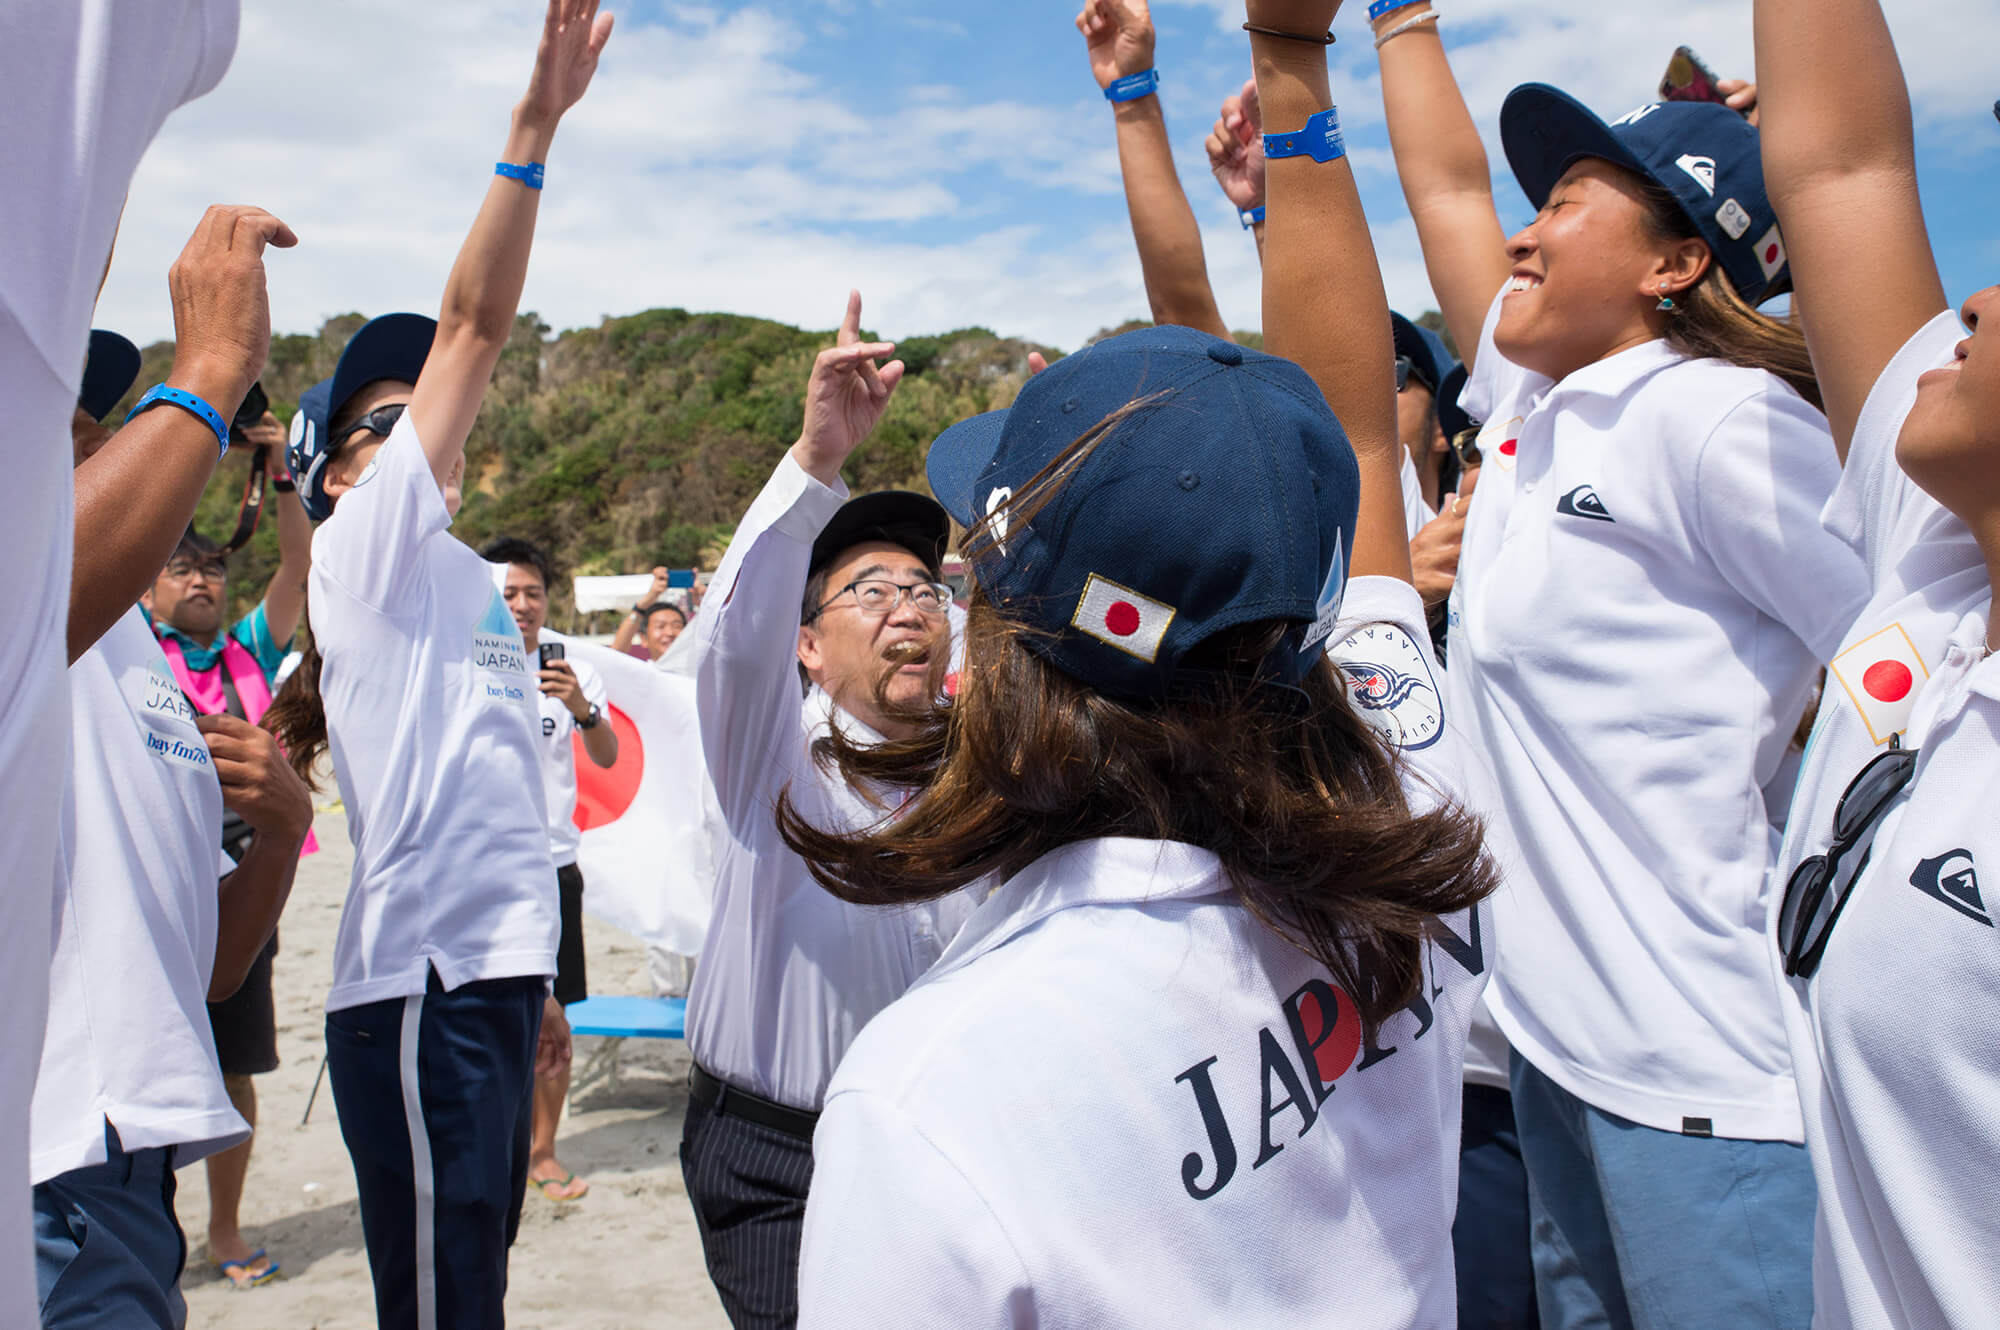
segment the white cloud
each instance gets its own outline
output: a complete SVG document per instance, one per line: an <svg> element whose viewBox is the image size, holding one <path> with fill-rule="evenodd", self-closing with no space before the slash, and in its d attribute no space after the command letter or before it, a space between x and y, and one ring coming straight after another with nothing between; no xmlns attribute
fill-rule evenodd
<svg viewBox="0 0 2000 1330"><path fill-rule="evenodd" d="M621 21L597 85L565 126L552 158L537 249L523 304L563 328L660 305L739 311L822 328L834 323L850 284L868 296L868 323L892 337L978 324L1067 347L1146 308L1135 255L1117 203L1118 173L1112 137L1066 21L1074 0L1033 0L1005 21L1046 24L1053 81L982 101L956 87L947 62L921 84L846 95L814 71L819 33L788 0L766 0L764 8L675 6L665 22ZM163 274L209 202L260 202L296 227L302 247L269 258L275 327L308 332L333 313L432 307L485 188L531 56L540 6L473 0L345 0L337 6L246 0L239 54L220 90L173 117L138 173L98 321L146 340L172 333ZM1531 77L1559 83L1606 112L1641 101L1674 44L1686 40L1723 72L1748 68L1748 8L1739 0L1691 0L1672 11L1593 0L1547 0L1531 12L1500 0L1453 0L1446 30L1495 166L1504 172L1493 121L1506 89ZM1259 326L1255 249L1207 178L1199 144L1216 104L1247 72L1242 49L1218 38L1196 51L1162 50L1166 100L1181 171L1204 227L1212 279L1231 326ZM1990 98L1984 55L1964 33L2000 30L2000 0L1961 0L1953 5L1898 5L1894 20L1921 116L1934 125ZM1386 151L1359 141L1353 156L1375 219L1391 301L1414 312L1432 302ZM1357 139L1381 140L1374 60L1358 22L1343 19L1337 90ZM849 5L814 5L812 17L846 25L909 17L876 1L872 20ZM1099 220L1079 227L1014 204L1031 190ZM1212 9L1220 35L1242 21L1237 0L1156 0L1156 6ZM960 37L932 33L953 60L968 58ZM1502 216L1513 223L1522 205L1503 192Z"/></svg>

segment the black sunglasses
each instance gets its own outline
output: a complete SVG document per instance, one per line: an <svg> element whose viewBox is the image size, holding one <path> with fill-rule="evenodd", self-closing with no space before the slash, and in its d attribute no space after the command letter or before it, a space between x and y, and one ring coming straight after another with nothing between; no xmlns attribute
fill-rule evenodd
<svg viewBox="0 0 2000 1330"><path fill-rule="evenodd" d="M1395 362L1395 380L1396 390L1399 394L1405 390L1413 367L1413 362L1411 358L1406 356L1397 356Z"/></svg>
<svg viewBox="0 0 2000 1330"><path fill-rule="evenodd" d="M358 419L344 431L339 446L345 446L356 433L364 430L385 437L389 435L406 410L407 403L395 403L376 408Z"/></svg>
<svg viewBox="0 0 2000 1330"><path fill-rule="evenodd" d="M1789 976L1810 978L1817 970L1835 924L1854 885L1866 868L1872 849L1872 843L1837 891L1830 891L1838 876L1841 861L1867 834L1914 775L1918 751L1902 749L1900 736L1895 736L1888 751L1876 756L1855 776L1837 803L1833 821L1834 838L1827 852L1801 861L1787 882L1779 916L1778 941L1784 956L1784 971Z"/></svg>

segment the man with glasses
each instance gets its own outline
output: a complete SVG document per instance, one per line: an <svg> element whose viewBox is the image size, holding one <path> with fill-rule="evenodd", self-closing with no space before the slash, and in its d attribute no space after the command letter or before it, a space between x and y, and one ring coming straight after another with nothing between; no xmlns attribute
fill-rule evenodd
<svg viewBox="0 0 2000 1330"><path fill-rule="evenodd" d="M950 654L949 591L939 576L951 523L934 499L911 493L879 492L846 502L836 462L873 428L903 372L900 362L874 366L893 347L859 341L860 297L852 296L837 346L819 355L808 390L805 429L740 524L692 631L703 751L728 829L719 853L712 920L690 993L686 1036L695 1061L680 1157L712 1279L737 1330L790 1327L797 1316L797 1267L815 1121L834 1068L859 1029L931 966L972 908L964 895L906 910L866 910L824 893L778 835L772 805L783 790L797 813L820 827L852 831L895 811L894 792L853 788L812 754L836 726L851 743L907 738L940 692Z"/></svg>
<svg viewBox="0 0 2000 1330"><path fill-rule="evenodd" d="M223 549L190 528L141 601L180 688L198 715L228 714L256 725L270 705L276 677L302 616L311 557L312 526L282 462L284 430L268 411L260 423L244 431L250 444L275 455L279 564L258 605L226 628L228 565ZM253 1076L274 1071L278 1065L271 967L280 944L274 932L236 993L207 1007L223 1078L231 1103L254 1129L257 1117ZM279 1263L245 1241L239 1226L239 1208L253 1142L249 1139L207 1158L210 1205L209 1260L240 1287L256 1287L276 1277ZM249 840L249 828L238 818L224 822L225 850L240 858Z"/></svg>

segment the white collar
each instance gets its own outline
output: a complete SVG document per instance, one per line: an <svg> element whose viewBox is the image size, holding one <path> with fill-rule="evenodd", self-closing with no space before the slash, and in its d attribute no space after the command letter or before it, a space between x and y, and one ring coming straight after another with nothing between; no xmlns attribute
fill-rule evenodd
<svg viewBox="0 0 2000 1330"><path fill-rule="evenodd" d="M1560 395L1619 397L1653 374L1687 361L1689 357L1676 349L1664 338L1655 338L1575 370L1560 381L1553 382L1537 375L1546 386L1534 395L1534 404L1539 408Z"/></svg>
<svg viewBox="0 0 2000 1330"><path fill-rule="evenodd" d="M815 735L823 728L829 731L837 724L845 738L852 744L863 747L872 747L886 742L886 738L862 720L840 707L826 690L816 683L811 683L805 701L806 708L815 723Z"/></svg>
<svg viewBox="0 0 2000 1330"><path fill-rule="evenodd" d="M1224 894L1232 890L1214 852L1179 842L1104 837L1070 844L1046 854L997 887L974 912L928 974L937 976L991 951L1052 914L1078 905L1133 904L1175 899L1193 899Z"/></svg>

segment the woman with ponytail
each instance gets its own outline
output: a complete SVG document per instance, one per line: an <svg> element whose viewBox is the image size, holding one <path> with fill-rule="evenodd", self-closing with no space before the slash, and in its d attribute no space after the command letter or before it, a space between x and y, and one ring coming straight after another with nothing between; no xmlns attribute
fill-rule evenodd
<svg viewBox="0 0 2000 1330"><path fill-rule="evenodd" d="M1536 217L1511 238L1499 226L1484 150L1456 85L1428 3L1373 5L1391 143L1441 311L1473 364L1463 406L1482 421L1483 467L1450 604L1450 701L1499 779L1492 817L1520 854L1496 909L1505 945L1488 1003L1513 1047L1513 1108L1529 1184L1535 1290L1544 1326L1806 1326L1814 1186L1762 922L1776 845L1766 800L1812 686L1866 593L1861 561L1817 520L1840 473L1798 329L1756 308L1788 287L1786 244L1762 182L1758 131L1736 108L1710 103L1648 104L1609 124L1554 87L1525 84L1501 108L1501 140ZM1688 1261L1685 1235L1698 1230L1710 1259Z"/></svg>

